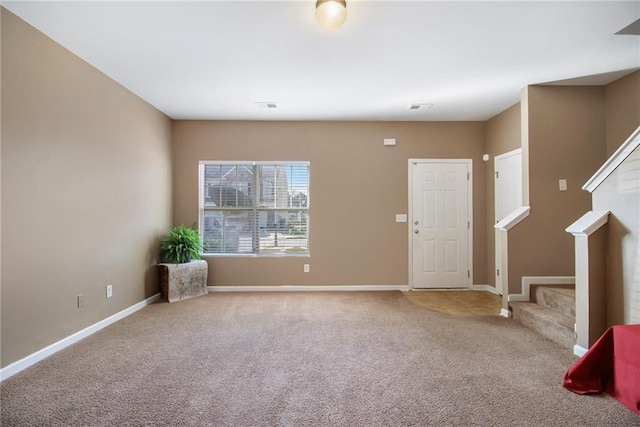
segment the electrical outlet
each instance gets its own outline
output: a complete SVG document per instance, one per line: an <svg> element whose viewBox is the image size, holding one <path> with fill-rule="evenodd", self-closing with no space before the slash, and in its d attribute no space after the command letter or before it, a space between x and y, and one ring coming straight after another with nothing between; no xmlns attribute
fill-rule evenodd
<svg viewBox="0 0 640 427"><path fill-rule="evenodd" d="M310 265L308 264L304 264L303 270L305 273L309 273L310 269Z"/></svg>
<svg viewBox="0 0 640 427"><path fill-rule="evenodd" d="M112 285L107 285L106 288L106 298L111 298L113 295L113 290Z"/></svg>
<svg viewBox="0 0 640 427"><path fill-rule="evenodd" d="M77 295L77 307L78 309L83 307L85 303L84 298L84 294L81 294Z"/></svg>

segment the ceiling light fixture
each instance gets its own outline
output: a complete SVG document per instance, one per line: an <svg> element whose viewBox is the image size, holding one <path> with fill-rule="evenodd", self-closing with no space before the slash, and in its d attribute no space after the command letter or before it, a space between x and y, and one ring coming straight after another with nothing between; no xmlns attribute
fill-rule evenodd
<svg viewBox="0 0 640 427"><path fill-rule="evenodd" d="M346 0L316 0L316 9L315 16L317 21L321 26L333 28L339 27L341 25L345 22L347 16L346 5Z"/></svg>

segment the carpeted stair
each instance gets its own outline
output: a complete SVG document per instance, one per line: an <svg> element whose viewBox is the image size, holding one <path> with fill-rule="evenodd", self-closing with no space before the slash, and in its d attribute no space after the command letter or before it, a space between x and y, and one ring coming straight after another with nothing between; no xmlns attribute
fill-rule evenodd
<svg viewBox="0 0 640 427"><path fill-rule="evenodd" d="M532 302L514 302L510 303L514 320L534 330L556 342L568 348L573 348L576 338L574 329L575 319L575 288L556 286L536 286L532 292Z"/></svg>

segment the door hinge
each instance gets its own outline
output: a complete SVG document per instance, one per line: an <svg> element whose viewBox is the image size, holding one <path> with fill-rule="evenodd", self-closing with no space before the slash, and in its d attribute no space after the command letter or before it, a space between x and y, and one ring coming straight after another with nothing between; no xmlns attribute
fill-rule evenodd
<svg viewBox="0 0 640 427"><path fill-rule="evenodd" d="M470 178L470 172L468 172L467 175L467 180L471 179Z"/></svg>
<svg viewBox="0 0 640 427"><path fill-rule="evenodd" d="M468 229L470 229L470 223L468 220Z"/></svg>
<svg viewBox="0 0 640 427"><path fill-rule="evenodd" d="M500 270L499 269L495 270L497 271L497 276L500 276Z"/></svg>
<svg viewBox="0 0 640 427"><path fill-rule="evenodd" d="M495 172L496 178L497 180L499 177L499 171L497 171Z"/></svg>
<svg viewBox="0 0 640 427"><path fill-rule="evenodd" d="M470 278L470 270L468 270L468 278Z"/></svg>

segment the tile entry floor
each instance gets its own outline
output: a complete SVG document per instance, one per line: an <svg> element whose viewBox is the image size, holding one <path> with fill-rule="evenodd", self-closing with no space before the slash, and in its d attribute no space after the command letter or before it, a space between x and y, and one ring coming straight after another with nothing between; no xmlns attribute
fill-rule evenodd
<svg viewBox="0 0 640 427"><path fill-rule="evenodd" d="M451 291L449 290L415 290L402 292L413 303L419 306L429 309L457 316L498 316L500 312L502 297L486 291L460 290Z"/></svg>

